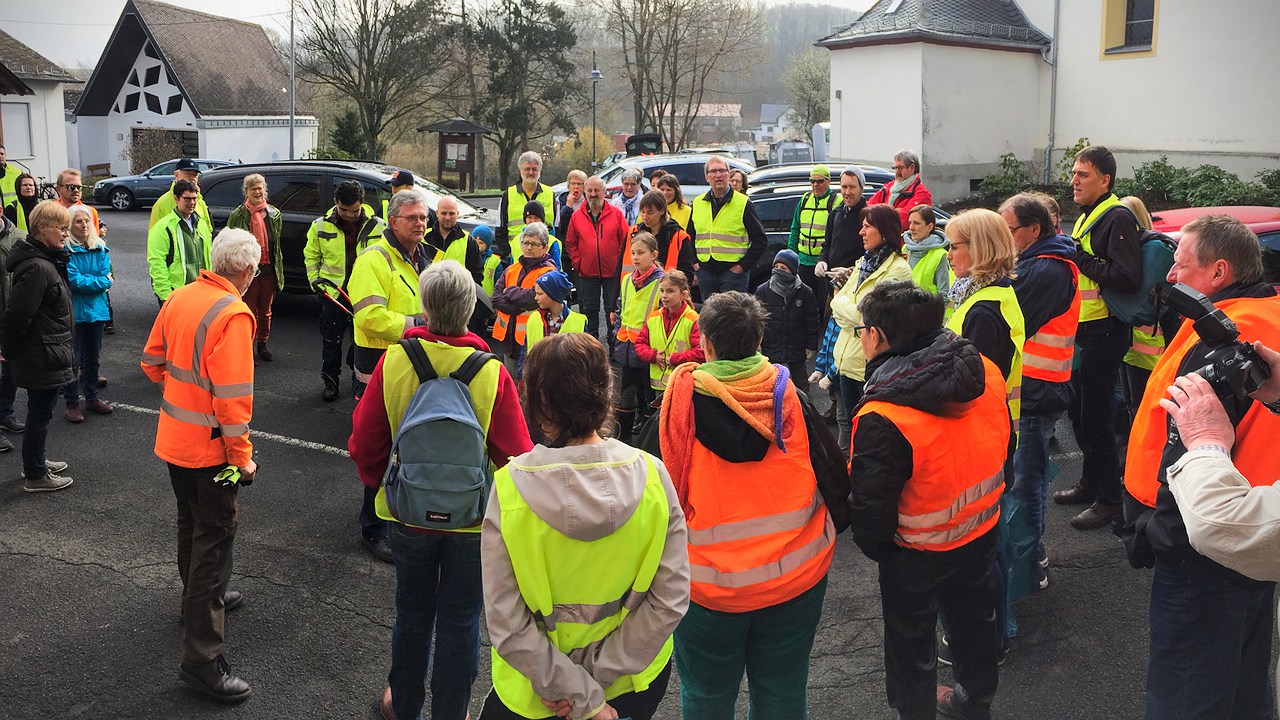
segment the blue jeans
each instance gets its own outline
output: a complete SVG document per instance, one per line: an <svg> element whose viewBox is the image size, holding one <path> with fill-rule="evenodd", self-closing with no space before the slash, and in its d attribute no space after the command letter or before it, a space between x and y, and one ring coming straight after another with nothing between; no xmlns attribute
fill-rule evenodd
<svg viewBox="0 0 1280 720"><path fill-rule="evenodd" d="M74 341L74 362L79 374L64 390L64 399L69 403L79 401L80 379L83 379L85 401L92 401L98 399L98 381L101 351L106 321L75 324Z"/></svg>
<svg viewBox="0 0 1280 720"><path fill-rule="evenodd" d="M396 569L396 615L392 631L391 668L388 677L395 716L401 720L421 718L425 695L425 682L434 639L435 653L431 671L431 717L435 720L463 720L468 710L472 685L478 673L480 646L480 617L483 606L479 533L418 533L397 523L390 523L389 538Z"/></svg>
<svg viewBox="0 0 1280 720"><path fill-rule="evenodd" d="M376 511L375 501L378 488L370 488L366 486L363 489L363 497L359 517L362 537L369 540L377 540L388 535L387 527L388 523L377 516Z"/></svg>
<svg viewBox="0 0 1280 720"><path fill-rule="evenodd" d="M1153 578L1149 616L1150 633L1146 720L1269 720L1275 717L1275 699L1269 673L1275 608L1275 584L1249 580L1198 555L1182 561L1158 558Z"/></svg>
<svg viewBox="0 0 1280 720"><path fill-rule="evenodd" d="M580 310L586 317L586 332L600 339L600 322L602 309L605 314L617 310L620 291L620 278L616 276L611 278L578 277L578 285ZM610 347L608 339L609 332L606 327L606 337L601 342L606 348Z"/></svg>
<svg viewBox="0 0 1280 720"><path fill-rule="evenodd" d="M13 416L17 388L13 378L9 362L0 360L0 419L6 419Z"/></svg>
<svg viewBox="0 0 1280 720"><path fill-rule="evenodd" d="M703 269L697 270L697 278L701 293L704 301L712 295L719 292L732 291L748 292L749 274L744 267L743 273L735 273L727 269L716 273Z"/></svg>
<svg viewBox="0 0 1280 720"><path fill-rule="evenodd" d="M1044 415L1023 415L1020 419L1020 439L1013 457L1013 479L1010 489L1024 504L1033 528L1037 532L1039 556L1045 556L1043 536L1046 524L1045 501L1048 486L1058 471L1056 466L1050 459L1050 441L1061 413L1051 413Z"/></svg>
<svg viewBox="0 0 1280 720"><path fill-rule="evenodd" d="M58 388L28 389L28 405L25 431L23 435L22 452L24 474L27 479L37 479L43 477L47 471L45 449L49 425L59 392Z"/></svg>
<svg viewBox="0 0 1280 720"><path fill-rule="evenodd" d="M843 448L847 453L851 444L853 410L858 404L862 398L865 383L843 375L838 375L837 381L840 398L840 407L843 412L837 415L837 424L838 440Z"/></svg>

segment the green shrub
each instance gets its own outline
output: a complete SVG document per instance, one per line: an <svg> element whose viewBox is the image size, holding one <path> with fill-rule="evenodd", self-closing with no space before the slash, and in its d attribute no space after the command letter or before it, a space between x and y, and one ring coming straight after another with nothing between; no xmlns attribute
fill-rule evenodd
<svg viewBox="0 0 1280 720"><path fill-rule="evenodd" d="M339 148L322 146L321 145L308 152L305 159L322 160L350 160L354 159L351 154Z"/></svg>
<svg viewBox="0 0 1280 720"><path fill-rule="evenodd" d="M1119 178L1114 181L1113 191L1117 196L1121 198L1134 195L1141 197L1142 193L1138 182L1133 178Z"/></svg>
<svg viewBox="0 0 1280 720"><path fill-rule="evenodd" d="M1134 180L1137 187L1137 194L1148 200L1157 200L1169 203L1185 204L1190 172L1187 168L1174 167L1164 154L1157 159L1137 166L1134 171Z"/></svg>
<svg viewBox="0 0 1280 720"><path fill-rule="evenodd" d="M1030 177L1024 166L1013 153L1006 153L1000 157L1000 171L986 175L979 185L979 194L986 202L1000 202L1026 188L1030 183Z"/></svg>

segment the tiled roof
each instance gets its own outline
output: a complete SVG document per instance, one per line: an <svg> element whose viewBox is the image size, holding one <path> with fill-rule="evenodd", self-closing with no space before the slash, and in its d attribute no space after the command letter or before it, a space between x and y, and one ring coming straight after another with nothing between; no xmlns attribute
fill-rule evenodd
<svg viewBox="0 0 1280 720"><path fill-rule="evenodd" d="M1050 38L1033 26L1014 0L879 0L853 23L815 44L833 49L894 42L932 40L1020 50L1039 50L1052 44Z"/></svg>
<svg viewBox="0 0 1280 720"><path fill-rule="evenodd" d="M697 117L702 118L732 118L741 116L741 103L701 103L698 108Z"/></svg>
<svg viewBox="0 0 1280 720"><path fill-rule="evenodd" d="M21 80L60 82L74 80L72 76L59 66L4 31L0 29L0 63Z"/></svg>
<svg viewBox="0 0 1280 720"><path fill-rule="evenodd" d="M451 134L487 134L496 132L492 129L459 117L455 117L449 120L417 127L417 132L433 132Z"/></svg>
<svg viewBox="0 0 1280 720"><path fill-rule="evenodd" d="M778 123L785 114L791 110L791 106L786 104L762 104L760 114L760 125L773 125Z"/></svg>

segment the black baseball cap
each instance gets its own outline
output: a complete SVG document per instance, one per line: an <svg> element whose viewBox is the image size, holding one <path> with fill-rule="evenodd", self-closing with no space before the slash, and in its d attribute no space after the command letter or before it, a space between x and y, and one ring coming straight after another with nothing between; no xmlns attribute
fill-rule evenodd
<svg viewBox="0 0 1280 720"><path fill-rule="evenodd" d="M407 170L400 170L391 178L391 186L411 186L415 184L414 176Z"/></svg>

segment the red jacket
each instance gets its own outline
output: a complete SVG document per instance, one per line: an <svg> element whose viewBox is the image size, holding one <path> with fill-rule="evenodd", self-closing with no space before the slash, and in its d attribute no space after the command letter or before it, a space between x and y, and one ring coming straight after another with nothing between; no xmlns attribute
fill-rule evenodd
<svg viewBox="0 0 1280 720"><path fill-rule="evenodd" d="M705 363L705 356L700 344L700 335L698 324L694 321L690 336L690 349L686 351L672 354L666 363L672 368L687 362ZM649 330L647 321L642 327L634 345L635 354L643 363L656 363L658 352L650 346ZM663 305L661 309L664 328L669 333L684 311L683 306L679 312L673 313Z"/></svg>
<svg viewBox="0 0 1280 720"><path fill-rule="evenodd" d="M902 227L905 231L909 224L908 219L909 211L919 205L932 205L932 198L931 193L923 184L918 174L916 179L903 195L899 196L897 200L893 205L899 211ZM887 204L893 183L887 183L873 195L867 205L882 204Z"/></svg>
<svg viewBox="0 0 1280 720"><path fill-rule="evenodd" d="M588 205L585 201L571 216L565 241L574 268L580 277L593 278L617 278L621 273L623 257L628 250L627 241L629 230L622 211L606 201L597 221L593 220L588 211Z"/></svg>
<svg viewBox="0 0 1280 720"><path fill-rule="evenodd" d="M356 464L361 481L366 487L379 488L388 467L392 438L383 397L383 358L379 360L365 392L354 411L352 421L353 431L349 441L349 453ZM504 467L510 457L528 452L533 447L519 402L517 389L511 377L504 369L500 373L497 395L492 412L487 440L490 458L497 467ZM445 343L457 347L469 347L488 352L490 347L480 337L470 332L458 337L437 335L429 331L426 326L416 326L405 332L404 338L418 338Z"/></svg>

